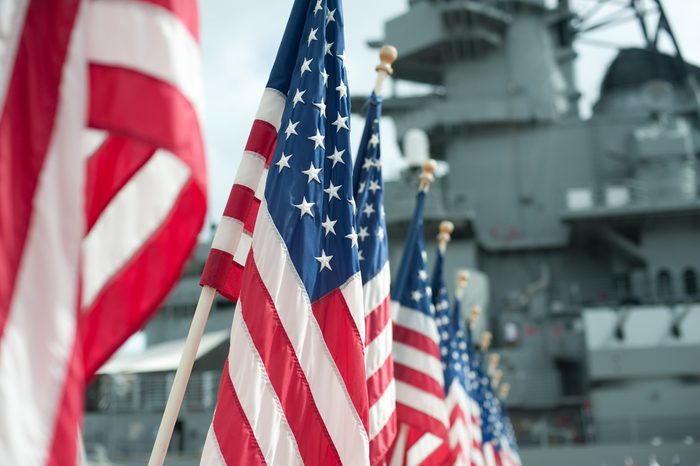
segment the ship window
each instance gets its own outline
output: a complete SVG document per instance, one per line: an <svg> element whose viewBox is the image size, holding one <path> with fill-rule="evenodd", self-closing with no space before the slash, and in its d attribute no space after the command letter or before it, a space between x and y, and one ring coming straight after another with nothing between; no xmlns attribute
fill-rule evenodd
<svg viewBox="0 0 700 466"><path fill-rule="evenodd" d="M697 274L694 268L688 268L684 271L683 275L684 291L686 296L691 297L698 297L698 287Z"/></svg>
<svg viewBox="0 0 700 466"><path fill-rule="evenodd" d="M668 300L672 299L673 295L672 279L670 273L667 269L663 269L658 272L657 279L657 295L659 299L664 300Z"/></svg>

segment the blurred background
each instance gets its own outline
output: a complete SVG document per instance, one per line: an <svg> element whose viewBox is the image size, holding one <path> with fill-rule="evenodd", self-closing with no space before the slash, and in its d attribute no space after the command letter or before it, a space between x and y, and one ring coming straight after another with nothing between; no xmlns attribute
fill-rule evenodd
<svg viewBox="0 0 700 466"><path fill-rule="evenodd" d="M388 181L385 200L393 264L398 264L405 229L411 218L418 168L428 156L441 161L426 213L426 238L435 237L439 221L449 219L456 225L446 262L448 277L463 267L471 270L473 278L465 300L486 310L479 326L492 330L511 393L507 401L525 465L563 465L700 464L700 249L700 211L698 163L700 139L700 31L700 3L687 0L353 0L345 5L350 88L358 115L373 84L378 45L395 44L400 54L384 105L382 157ZM152 445L199 292L198 282L211 239L207 228L181 282L154 319L105 366L88 390L85 438L90 458L142 465ZM286 20L289 1L269 0L243 9L239 3L210 0L201 4L205 94L205 126L210 180L210 217L214 223L221 214ZM218 298L211 315L172 444L172 464L192 464L201 450L215 404L220 374L227 351L233 304Z"/></svg>

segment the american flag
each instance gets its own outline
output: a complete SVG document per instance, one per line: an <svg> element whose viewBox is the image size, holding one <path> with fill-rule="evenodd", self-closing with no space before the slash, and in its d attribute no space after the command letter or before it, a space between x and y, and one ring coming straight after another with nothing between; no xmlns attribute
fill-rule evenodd
<svg viewBox="0 0 700 466"><path fill-rule="evenodd" d="M388 242L384 209L384 186L380 155L380 122L382 99L373 92L368 101L365 126L354 168L354 191L358 209L357 216L360 262L363 286L365 316L366 372L370 411L370 459L372 464L381 464L396 435L396 401L392 355L392 329L390 307L390 270L388 256Z"/></svg>
<svg viewBox="0 0 700 466"><path fill-rule="evenodd" d="M398 300L392 303L392 315L394 322L394 342L393 346L397 395L397 419L401 427L392 454L392 462L411 464L441 464L449 450L440 447L448 438L448 422L444 393L444 381L439 348L440 339L435 318L435 311L432 301L432 290L428 283L427 260L422 229L427 187L423 184L418 194L413 220L408 233L407 242L392 293L393 298Z"/></svg>
<svg viewBox="0 0 700 466"><path fill-rule="evenodd" d="M355 205L352 188L352 166L349 143L349 96L346 77L342 6L339 0L297 0L268 85L267 95L275 95L275 108L285 107L282 115L269 122L280 128L260 204L250 247L241 278L241 290L232 326L230 353L223 372L217 405L202 457L202 464L273 464L296 465L369 464L369 411L364 356L365 314L358 252L359 236L355 228ZM268 107L263 105L260 115L272 115Z"/></svg>
<svg viewBox="0 0 700 466"><path fill-rule="evenodd" d="M482 412L481 381L480 377L481 371L481 354L474 343L473 333L469 327L466 330L466 340L468 352L469 363L468 380L469 387L470 415L468 419L472 422L469 430L472 436L471 449L471 466L485 466L485 461L483 453Z"/></svg>
<svg viewBox="0 0 700 466"><path fill-rule="evenodd" d="M483 369L481 365L478 372L479 376L479 395L481 411L484 461L486 466L502 466L502 461L500 451L500 440L497 421L498 417L497 398L493 392L491 378ZM481 359L483 360L483 354Z"/></svg>
<svg viewBox="0 0 700 466"><path fill-rule="evenodd" d="M522 462L518 450L517 440L513 426L509 417L505 406L502 401L500 404L500 410L501 436L502 455L504 459L504 465L511 466L522 466Z"/></svg>
<svg viewBox="0 0 700 466"><path fill-rule="evenodd" d="M201 107L199 37L196 3L166 0L92 0L26 0L3 3L0 13L0 409L0 449L3 463L21 465L48 464L67 465L77 463L77 440L86 380L155 310L177 279L202 227L206 209L204 153L200 125Z"/></svg>
<svg viewBox="0 0 700 466"><path fill-rule="evenodd" d="M446 401L450 422L449 444L452 451L451 464L467 466L471 464L471 405L468 390L468 378L469 360L463 322L461 315L461 297L462 289L458 289L454 309L449 305L448 294L444 278L443 268L445 250L440 246L438 253L433 276L433 287L438 289L435 302L437 319L441 338L440 347L445 378Z"/></svg>
<svg viewBox="0 0 700 466"><path fill-rule="evenodd" d="M509 437L513 430L509 431L509 422L506 415L505 408L502 401L492 391L491 416L492 427L495 439L494 443L497 453L499 464L501 466L519 466L519 457L517 453L517 448L514 443L514 438Z"/></svg>

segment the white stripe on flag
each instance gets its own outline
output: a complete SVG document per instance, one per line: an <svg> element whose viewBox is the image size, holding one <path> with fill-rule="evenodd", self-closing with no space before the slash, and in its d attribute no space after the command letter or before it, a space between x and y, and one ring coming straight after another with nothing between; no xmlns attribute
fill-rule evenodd
<svg viewBox="0 0 700 466"><path fill-rule="evenodd" d="M401 402L434 418L441 422L447 427L448 421L445 411L444 400L439 398L432 394L396 379L397 401Z"/></svg>
<svg viewBox="0 0 700 466"><path fill-rule="evenodd" d="M220 450L219 444L214 431L212 423L209 428L203 449L200 461L200 466L227 466Z"/></svg>
<svg viewBox="0 0 700 466"><path fill-rule="evenodd" d="M404 459L408 433L409 428L405 423L399 426L399 431L394 444L392 454L389 465L392 466L402 466L404 463Z"/></svg>
<svg viewBox="0 0 700 466"><path fill-rule="evenodd" d="M280 128L282 115L286 104L286 96L276 89L266 88L263 93L256 115L255 119L267 122L274 126L278 133Z"/></svg>
<svg viewBox="0 0 700 466"><path fill-rule="evenodd" d="M421 312L408 307L402 306L397 301L392 301L392 318L395 323L401 326L405 327L423 335L432 340L438 345L440 339L437 332L437 328L432 317L428 316Z"/></svg>
<svg viewBox="0 0 700 466"><path fill-rule="evenodd" d="M390 268L388 260L387 262L377 274L369 281L365 284L363 288L365 312L367 315L374 311L386 298L389 294L390 290Z"/></svg>
<svg viewBox="0 0 700 466"><path fill-rule="evenodd" d="M392 379L379 399L370 408L370 438L373 439L384 428L394 412L395 412L395 380Z"/></svg>
<svg viewBox="0 0 700 466"><path fill-rule="evenodd" d="M232 257L236 252L232 239L240 237L243 231L243 225L239 220L229 217L223 216L217 228L212 244L212 248L229 253Z"/></svg>
<svg viewBox="0 0 700 466"><path fill-rule="evenodd" d="M253 239L253 251L256 265L265 286L274 303L282 325L295 351L297 358L307 380L317 407L341 460L345 464L358 464L358 459L362 459L363 465L369 457L369 446L368 435L353 405L344 383L326 345L321 331L312 313L309 298L292 263L285 245L271 218L265 201L263 199L255 228L255 235Z"/></svg>
<svg viewBox="0 0 700 466"><path fill-rule="evenodd" d="M265 168L265 159L262 155L248 151L244 151L235 179L234 184L246 187L256 193L260 181L261 175Z"/></svg>
<svg viewBox="0 0 700 466"><path fill-rule="evenodd" d="M201 79L201 62L199 45L188 29L176 15L161 7L137 0L123 0L117 1L99 0L89 2L89 57L91 62L131 69L167 82L177 88L189 101L196 110L201 124L203 116L202 104L204 100Z"/></svg>
<svg viewBox="0 0 700 466"><path fill-rule="evenodd" d="M401 364L423 373L433 379L443 387L444 382L442 369L440 361L435 357L413 347L394 341L393 344L393 357L395 363Z"/></svg>
<svg viewBox="0 0 700 466"><path fill-rule="evenodd" d="M387 359L391 355L392 347L392 326L390 321L378 336L367 346L365 354L366 373L366 377L369 378L378 370L383 366Z"/></svg>
<svg viewBox="0 0 700 466"><path fill-rule="evenodd" d="M360 272L358 272L350 278L340 289L354 322L356 328L364 344L365 332L365 325L363 303L363 295L361 281L361 276Z"/></svg>
<svg viewBox="0 0 700 466"><path fill-rule="evenodd" d="M229 375L241 406L252 428L259 446L268 464L303 465L294 436L284 416L282 406L264 369L264 364L255 348L254 343L242 318L241 301L234 315L229 356Z"/></svg>
<svg viewBox="0 0 700 466"><path fill-rule="evenodd" d="M89 307L101 289L132 257L161 224L169 213L181 190L190 176L190 170L180 159L170 152L160 148L139 171L129 181L112 200L83 241L83 308Z"/></svg>
<svg viewBox="0 0 700 466"><path fill-rule="evenodd" d="M84 60L85 31L81 5L74 27L62 75L55 125L33 203L34 209L16 282L8 318L0 344L0 405L3 420L0 424L0 453L4 465L40 465L46 460L57 422L55 417L65 386L67 368L74 344L78 304L80 241L84 228L84 158L80 137L86 117L86 70Z"/></svg>
<svg viewBox="0 0 700 466"><path fill-rule="evenodd" d="M443 440L436 436L430 433L424 433L416 443L411 446L407 453L406 462L406 466L418 466L427 458L439 448L443 442Z"/></svg>

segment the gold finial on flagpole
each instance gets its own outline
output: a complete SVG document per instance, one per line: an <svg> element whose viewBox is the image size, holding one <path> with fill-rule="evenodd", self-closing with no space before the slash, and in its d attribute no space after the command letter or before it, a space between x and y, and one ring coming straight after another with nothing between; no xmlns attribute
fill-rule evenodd
<svg viewBox="0 0 700 466"><path fill-rule="evenodd" d="M463 298L465 289L468 284L470 276L468 271L464 270L458 271L457 278L456 290L455 294L457 298L461 300Z"/></svg>
<svg viewBox="0 0 700 466"><path fill-rule="evenodd" d="M385 45L380 50L379 56L380 58L380 62L375 69L377 72L377 78L375 86L375 92L379 97L382 93L383 84L387 77L393 74L393 68L392 66L398 57L398 52L396 48L390 45Z"/></svg>
<svg viewBox="0 0 700 466"><path fill-rule="evenodd" d="M487 351L491 344L493 336L491 332L489 331L484 331L481 335L480 342L480 346L482 351Z"/></svg>
<svg viewBox="0 0 700 466"><path fill-rule="evenodd" d="M495 373L500 363L501 357L499 353L491 353L489 356L488 369L489 367L489 373Z"/></svg>
<svg viewBox="0 0 700 466"><path fill-rule="evenodd" d="M511 386L509 383L502 383L499 389L499 393L500 397L502 400L506 400L510 394Z"/></svg>
<svg viewBox="0 0 700 466"><path fill-rule="evenodd" d="M476 305L474 306L473 306L470 312L469 321L469 326L473 331L482 313L482 310L480 306Z"/></svg>
<svg viewBox="0 0 700 466"><path fill-rule="evenodd" d="M435 160L429 159L423 164L421 174L419 175L420 183L419 187L421 191L427 192L430 186L435 180L434 174L437 164Z"/></svg>
<svg viewBox="0 0 700 466"><path fill-rule="evenodd" d="M502 380L503 376L504 375L502 370L500 369L496 369L493 374L492 377L492 384L493 388L498 388Z"/></svg>
<svg viewBox="0 0 700 466"><path fill-rule="evenodd" d="M437 236L438 245L442 253L444 253L446 249L447 244L451 241L451 236L454 230L454 224L449 221L442 221L439 226L439 232Z"/></svg>

